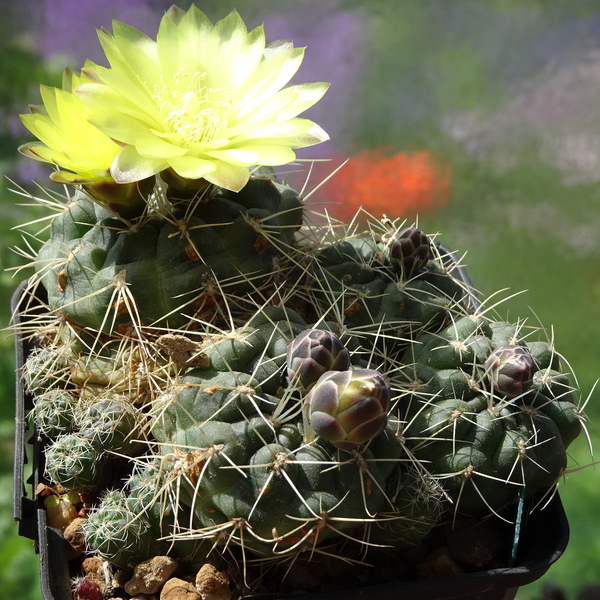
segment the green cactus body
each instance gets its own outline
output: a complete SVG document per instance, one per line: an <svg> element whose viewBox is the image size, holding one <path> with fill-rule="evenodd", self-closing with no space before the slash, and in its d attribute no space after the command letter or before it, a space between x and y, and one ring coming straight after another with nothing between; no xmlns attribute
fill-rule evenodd
<svg viewBox="0 0 600 600"><path fill-rule="evenodd" d="M428 477L414 468L408 468L396 479L392 479L387 492L389 498L393 498L395 510L380 515L380 519L368 525L370 542L378 544L391 545L398 549L405 549L419 544L431 531L438 521L443 511L442 494L441 487L434 478Z"/></svg>
<svg viewBox="0 0 600 600"><path fill-rule="evenodd" d="M84 533L90 550L121 568L130 568L155 555L171 554L191 572L206 562L230 568L237 598L265 590L260 581L325 556L324 571L333 557L363 567L382 558L377 547L393 546L393 555L426 539L446 508L476 516L497 513L519 497L554 485L567 467L566 449L582 430L582 416L557 352L523 323L492 322L480 306L466 273L452 252L417 228L384 216L380 221L362 212L348 226L317 214L307 215L300 194L278 180L269 165L286 165L295 159L295 150L327 139L318 125L297 116L325 93L325 83L286 85L303 57L287 40L265 45L261 27L249 32L235 11L212 29L202 12L171 7L165 16L156 44L123 23L115 22L115 34L101 33L111 69L87 63L81 73L66 73L62 89L42 89L43 105L21 120L41 141L22 145L22 153L57 166L54 181L73 184L73 195L40 203L57 210L38 252L15 319L31 351L20 376L35 404L31 415L44 448L47 483L84 495L91 505ZM143 67L156 53L164 71ZM139 86L144 102L124 96ZM27 227L26 240L38 240Z"/></svg>
<svg viewBox="0 0 600 600"><path fill-rule="evenodd" d="M66 488L82 493L89 493L97 491L107 480L108 472L106 467L107 456L95 447L90 440L76 433L59 436L46 451L46 469L52 480L61 484Z"/></svg>
<svg viewBox="0 0 600 600"><path fill-rule="evenodd" d="M98 508L91 513L85 524L84 529L86 540L91 549L115 565L122 568L132 567L154 556L163 554L166 550L166 542L157 540L148 520L143 513L135 512L129 506L128 498L121 491L112 491L104 496Z"/></svg>
<svg viewBox="0 0 600 600"><path fill-rule="evenodd" d="M210 367L192 369L157 402L153 433L160 444L164 465L181 501L191 508L198 520L204 524L207 540L223 531L228 532L225 538L265 556L298 551L323 539L332 538L357 528L357 523L374 515L386 504L386 480L398 467L397 459L402 452L401 443L390 430L378 435L370 443L343 454L323 440L305 444L301 403L293 390L279 390L278 395L266 393L254 367L251 373L235 370L252 360L229 340L221 340L205 350L211 361ZM284 349L296 336L296 325L289 320L260 325L260 319L252 322L258 329L246 328L253 341L253 351L260 353L262 361L271 361L268 348L280 346L275 336L282 336ZM285 367L286 351L276 358L280 375ZM256 332L266 326L271 333L262 335L262 345L258 345ZM267 310L261 319L269 321Z"/></svg>
<svg viewBox="0 0 600 600"><path fill-rule="evenodd" d="M429 249L409 268L400 268L398 260L391 255L394 245L388 246L376 241L378 234L372 233L348 238L338 243L327 246L317 253L314 271L315 300L321 311L327 311L361 340L362 345L367 349L374 347L387 358L392 358L422 331L435 331L446 323L450 314L465 314L466 310L462 303L465 296L465 290L445 269L440 258L434 258Z"/></svg>
<svg viewBox="0 0 600 600"><path fill-rule="evenodd" d="M82 436L88 439L101 451L112 452L132 456L138 454L145 446L135 439L141 434L139 423L141 421L132 405L125 398L111 397L109 398L99 399L85 408L82 412L77 415L76 424Z"/></svg>
<svg viewBox="0 0 600 600"><path fill-rule="evenodd" d="M541 370L536 371L533 377L535 384L522 390L518 396L502 392L494 382L488 360L495 357L490 330L497 336L498 330L481 320L465 317L438 334L424 334L405 355L401 378L409 391L401 398L400 419L407 424L404 434L413 453L433 475L439 476L446 490L455 503L457 511L476 515L498 510L517 498L523 487L528 495L555 484L566 467L566 448L581 430L581 418L568 386L568 376ZM537 343L533 347L534 355L548 357L548 352ZM529 356L528 368L536 361L528 354L527 345L518 352Z"/></svg>
<svg viewBox="0 0 600 600"><path fill-rule="evenodd" d="M24 365L22 376L28 391L34 395L40 395L51 389L57 388L64 389L69 378L70 364L62 348L57 346L49 346L45 347L35 348L28 357Z"/></svg>
<svg viewBox="0 0 600 600"><path fill-rule="evenodd" d="M410 229L404 239L388 221L372 224L369 233L319 238L309 227L298 231L303 212L297 193L277 183L256 178L237 194L206 186L201 199L177 200L169 189L172 211L144 215L127 224L79 192L67 209L52 222L51 238L40 251L37 274L48 293L51 326L22 372L30 392L37 398L34 419L51 442L46 449L47 474L54 482L83 493L100 494L117 464L124 479L133 471L124 491L101 495L88 520L86 535L90 548L117 566L129 567L156 554L169 554L193 570L208 561L221 565L241 551L275 562L291 561L310 548L345 557L372 544L403 549L420 543L432 530L451 499L457 511L477 515L500 511L524 490L527 495L554 484L567 463L565 449L582 428L571 385L551 344L535 340L519 326L474 315L465 284L454 279L437 246L419 231ZM50 398L55 408L74 402L70 424L57 409L53 423L42 406Z"/></svg>
<svg viewBox="0 0 600 600"><path fill-rule="evenodd" d="M297 195L291 189L266 179L254 179L238 194L216 190L193 204L186 202L176 204L168 218L149 217L133 224L122 222L78 191L68 209L53 221L50 240L41 248L38 259L39 274L48 293L50 306L81 326L109 332L122 323L176 327L183 325L194 312L194 304L216 279L227 293L246 293L271 275L273 259L291 245L294 232L302 219L302 207Z"/></svg>
<svg viewBox="0 0 600 600"><path fill-rule="evenodd" d="M33 412L33 419L39 432L51 438L55 438L61 435L72 433L76 427L74 421L74 415L76 411L77 400L66 390L50 390L41 395L35 397L35 402Z"/></svg>

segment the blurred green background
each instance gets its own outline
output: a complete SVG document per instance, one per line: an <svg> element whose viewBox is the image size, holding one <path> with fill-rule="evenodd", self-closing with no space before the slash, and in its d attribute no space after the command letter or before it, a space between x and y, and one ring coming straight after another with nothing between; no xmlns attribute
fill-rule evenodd
<svg viewBox="0 0 600 600"><path fill-rule="evenodd" d="M268 40L292 37L297 45L309 47L297 81L331 80L333 88L308 114L329 132L333 140L303 153L303 158L334 158L331 163L318 163L307 185L308 191L348 156L354 159L310 199L314 201L342 203L327 208L342 217L362 203L375 214L418 219L421 227L467 255L465 261L482 298L504 289L498 299L526 290L497 307L501 316L543 323L575 370L584 400L600 373L600 19L600 0L243 0L198 0L197 5L215 21L236 7L250 27L265 23ZM154 36L159 18L169 3L161 0L27 0L19 3L4 3L0 31L0 295L1 326L9 326L9 299L20 277L4 270L27 262L9 249L23 243L15 225L43 216L41 210L23 205L7 178L37 194L33 181L49 186L46 168L18 156L17 146L31 139L17 117L39 99L38 84L58 85L65 64L78 69L86 58L102 61L94 27L110 27L111 18L118 18ZM12 455L14 420L14 369L12 339L0 334L0 598L41 599L37 577L38 561L30 541L17 536L12 517ZM571 542L565 554L542 580L518 590L520 600L539 598L544 583L555 582L574 600L585 584L600 583L600 474L593 467L569 474L559 489L571 526ZM600 393L587 403L591 439L600 440ZM575 467L592 462L584 438L571 447L571 465ZM307 177L298 172L298 186Z"/></svg>

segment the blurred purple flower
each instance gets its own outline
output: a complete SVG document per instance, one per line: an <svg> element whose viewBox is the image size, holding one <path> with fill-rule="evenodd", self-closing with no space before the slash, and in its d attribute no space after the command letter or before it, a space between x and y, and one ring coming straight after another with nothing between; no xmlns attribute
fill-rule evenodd
<svg viewBox="0 0 600 600"><path fill-rule="evenodd" d="M43 186L50 187L49 175L52 171L48 166L37 161L31 160L25 157L19 157L11 170L10 178L15 180L17 184L23 185L27 185L33 182L39 183Z"/></svg>
<svg viewBox="0 0 600 600"><path fill-rule="evenodd" d="M297 4L283 13L265 15L265 30L269 41L273 41L275 35L279 39L292 39L296 47L307 47L306 55L298 76L298 81L330 81L331 87L321 102L307 111L306 116L320 125L328 132L332 141L304 150L299 156L314 158L330 157L334 148L341 149L347 141L348 124L353 122L353 112L358 119L359 109L352 103L354 89L358 82L363 64L363 18L358 10L341 9L336 2L311 1Z"/></svg>
<svg viewBox="0 0 600 600"><path fill-rule="evenodd" d="M112 31L112 20L116 19L132 25L151 36L155 36L162 11L153 6L151 0L69 0L42 0L43 19L41 27L38 50L48 59L58 56L62 59L66 57L74 61L70 65L78 69L87 58L106 66L106 60L95 33L95 29L104 28Z"/></svg>

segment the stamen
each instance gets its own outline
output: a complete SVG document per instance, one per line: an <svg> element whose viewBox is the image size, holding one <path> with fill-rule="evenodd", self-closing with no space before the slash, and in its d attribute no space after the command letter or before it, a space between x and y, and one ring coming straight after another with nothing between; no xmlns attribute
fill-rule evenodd
<svg viewBox="0 0 600 600"><path fill-rule="evenodd" d="M210 88L203 85L207 74L196 72L191 76L183 67L173 75L171 85L166 84L164 75L161 76L161 85L155 85L152 97L155 100L167 132L181 135L180 143L184 147L189 147L192 143L212 141L227 124L229 109L231 102L226 88Z"/></svg>

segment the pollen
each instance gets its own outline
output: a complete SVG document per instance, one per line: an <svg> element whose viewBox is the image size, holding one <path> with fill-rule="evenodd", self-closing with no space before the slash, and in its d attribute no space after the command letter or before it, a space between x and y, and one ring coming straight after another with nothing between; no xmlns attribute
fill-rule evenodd
<svg viewBox="0 0 600 600"><path fill-rule="evenodd" d="M227 126L229 116L231 101L226 88L212 88L204 85L207 74L198 72L190 75L183 67L172 77L172 82L168 83L164 75L161 76L161 85L155 85L152 97L156 103L165 128L166 133L177 134L182 147L190 147L192 144L210 142Z"/></svg>

